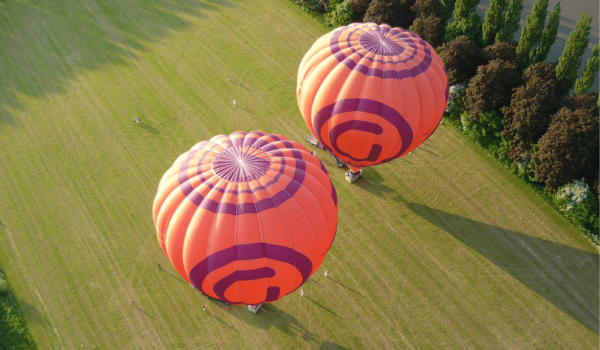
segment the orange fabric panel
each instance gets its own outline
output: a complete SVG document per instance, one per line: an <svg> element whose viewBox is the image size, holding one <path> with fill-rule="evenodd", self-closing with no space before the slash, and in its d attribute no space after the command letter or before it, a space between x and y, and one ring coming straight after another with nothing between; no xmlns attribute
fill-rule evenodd
<svg viewBox="0 0 600 350"><path fill-rule="evenodd" d="M209 296L233 303L255 304L275 301L296 289L319 267L333 241L337 227L337 195L323 164L302 145L288 140L281 136L255 131L250 133L236 132L230 135L217 135L208 142L201 142L179 157L161 179L153 207L153 215L159 243L165 254L182 277Z"/></svg>
<svg viewBox="0 0 600 350"><path fill-rule="evenodd" d="M406 154L415 148L435 131L443 115L447 102L449 86L442 62L431 46L416 35L403 29L372 23L355 23L336 29L320 38L304 57L298 70L297 89L298 103L308 129L327 149L354 169L384 163ZM378 123L366 118L365 113L380 116ZM390 134L387 129L395 129Z"/></svg>

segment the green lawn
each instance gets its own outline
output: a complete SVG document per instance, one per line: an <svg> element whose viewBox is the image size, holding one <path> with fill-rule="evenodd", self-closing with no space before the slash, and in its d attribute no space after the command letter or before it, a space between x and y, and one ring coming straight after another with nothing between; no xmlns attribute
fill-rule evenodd
<svg viewBox="0 0 600 350"><path fill-rule="evenodd" d="M323 150L318 153L330 172L339 196L339 232L322 268L305 285L306 297L293 293L253 316L243 306L229 307L201 296L173 271L156 241L151 209L159 179L176 158L197 142L221 133L259 129L300 141L308 133L295 102L296 71L305 51L327 30L289 0L134 0L128 1L58 0L0 0L0 261L33 339L40 349L102 348L107 349L307 348L396 349L540 348L596 349L599 341L599 252L585 237L504 169L449 127L442 127L412 155L383 166L365 169L365 179L350 185ZM329 279L322 275L325 267L332 273Z"/></svg>

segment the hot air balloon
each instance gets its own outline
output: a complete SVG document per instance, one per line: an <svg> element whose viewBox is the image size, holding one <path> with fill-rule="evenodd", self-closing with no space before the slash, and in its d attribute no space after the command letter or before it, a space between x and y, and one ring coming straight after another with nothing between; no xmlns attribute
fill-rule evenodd
<svg viewBox="0 0 600 350"><path fill-rule="evenodd" d="M416 148L434 132L440 122L448 100L448 81L443 63L430 44L413 33L384 24L366 23L355 23L334 30L318 39L306 54L299 67L297 83L297 99L300 110L311 133L324 148L349 166L348 180L352 181L359 177L361 168L385 163L407 154Z"/></svg>
<svg viewBox="0 0 600 350"><path fill-rule="evenodd" d="M161 248L181 277L208 296L233 304L257 305L266 302L273 302L300 287L320 266L334 239L337 226L337 194L323 164L303 146L284 137L259 131L245 132L238 131L228 135L218 135L208 141L200 142L179 157L161 179L153 207L153 216Z"/></svg>

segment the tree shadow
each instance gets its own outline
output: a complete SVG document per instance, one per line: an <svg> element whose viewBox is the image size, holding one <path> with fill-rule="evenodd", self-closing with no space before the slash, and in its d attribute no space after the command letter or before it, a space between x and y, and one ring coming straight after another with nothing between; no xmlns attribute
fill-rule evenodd
<svg viewBox="0 0 600 350"><path fill-rule="evenodd" d="M350 349L335 343L327 341L323 341L320 346L319 349L322 350L332 350L336 349L341 350L350 350Z"/></svg>
<svg viewBox="0 0 600 350"><path fill-rule="evenodd" d="M66 91L80 73L100 70L110 65L128 65L131 58L135 59L148 50L152 44L165 39L174 31L184 30L191 25L186 17L208 18L221 7L233 7L236 0L201 1L153 0L133 0L125 2L114 0L101 1L81 0L65 0L57 1L29 0L2 3L0 15L0 35L2 39L2 52L0 60L0 124L15 123L16 114L26 111L22 103L24 97L39 98L48 94L58 94Z"/></svg>
<svg viewBox="0 0 600 350"><path fill-rule="evenodd" d="M413 212L440 228L476 251L492 263L496 265L574 319L595 333L599 335L599 266L598 255L578 249L476 221L418 204L408 202L407 207Z"/></svg>
<svg viewBox="0 0 600 350"><path fill-rule="evenodd" d="M39 324L45 326L49 326L51 325L47 318L32 305L21 300L18 304L19 308L23 315L25 320L29 321L33 321L34 323Z"/></svg>

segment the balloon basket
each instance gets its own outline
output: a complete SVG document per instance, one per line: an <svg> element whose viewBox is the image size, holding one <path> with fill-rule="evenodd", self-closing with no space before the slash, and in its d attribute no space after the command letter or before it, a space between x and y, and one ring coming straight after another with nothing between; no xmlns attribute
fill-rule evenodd
<svg viewBox="0 0 600 350"><path fill-rule="evenodd" d="M317 147L323 150L324 149L323 145L321 145L319 141L311 134L310 134L304 138L309 142L309 143L315 147Z"/></svg>
<svg viewBox="0 0 600 350"><path fill-rule="evenodd" d="M254 314L256 314L260 309L263 304L262 302L261 304L255 305L248 305L248 310Z"/></svg>
<svg viewBox="0 0 600 350"><path fill-rule="evenodd" d="M356 181L361 178L362 178L362 170L361 170L357 172L348 171L345 175L346 180L351 183L355 182Z"/></svg>

